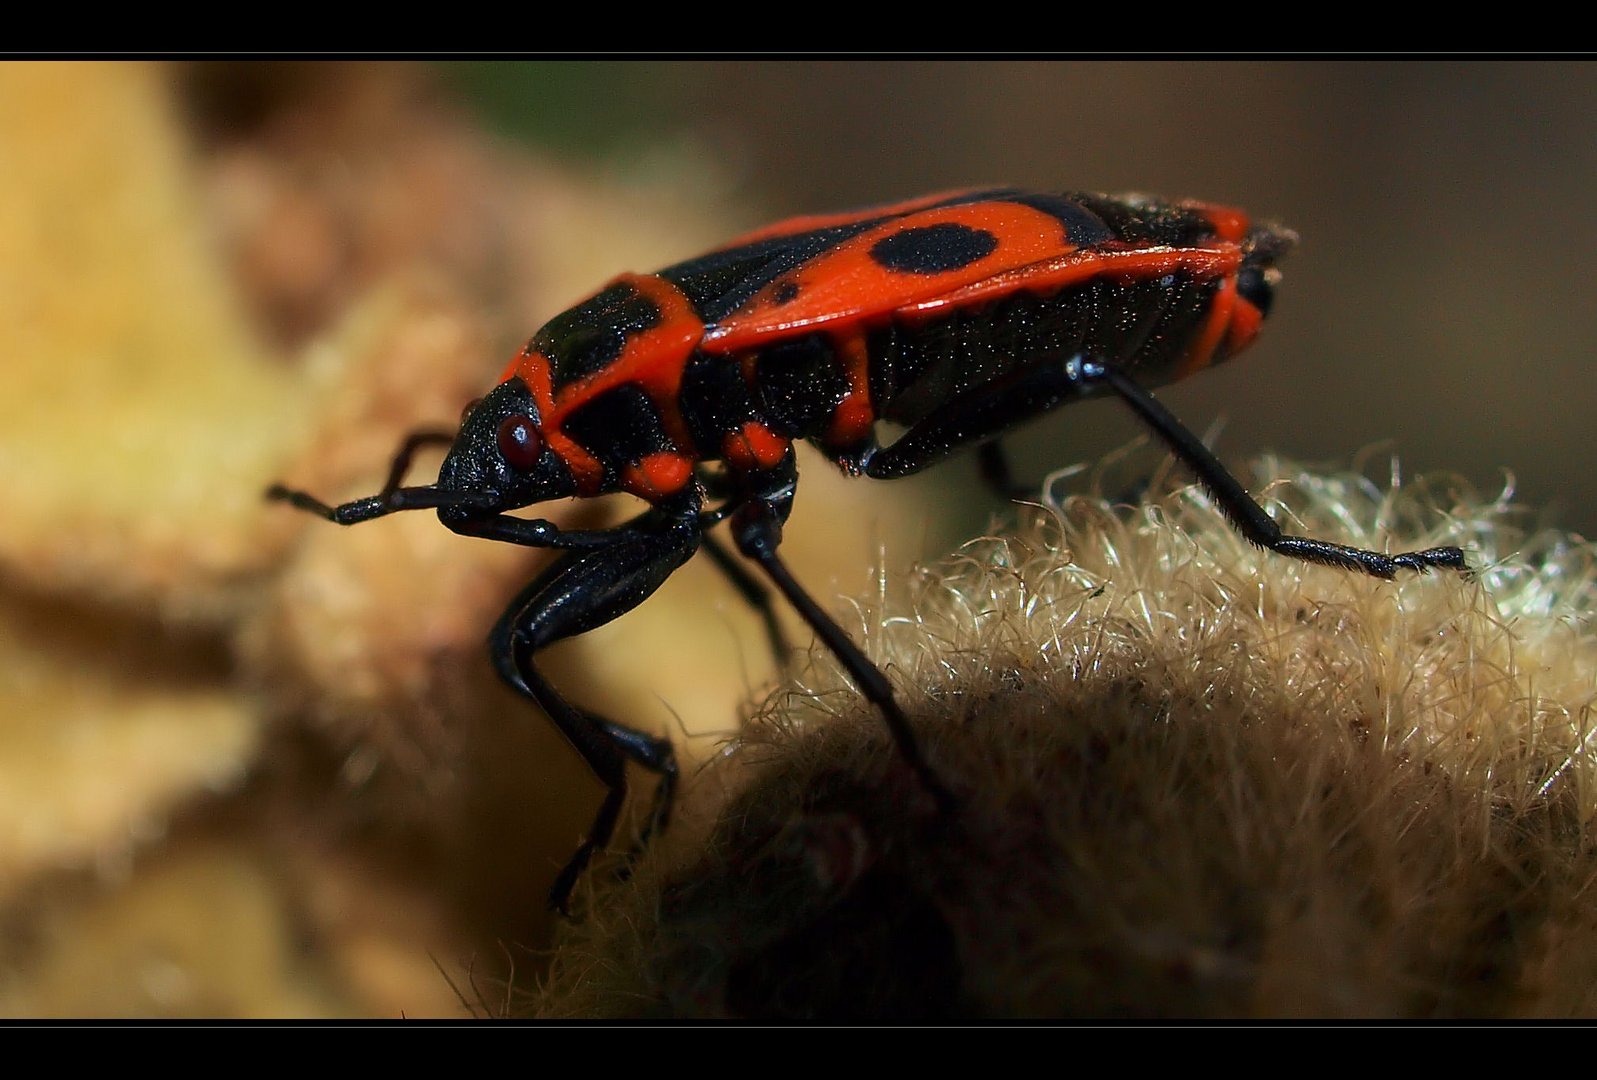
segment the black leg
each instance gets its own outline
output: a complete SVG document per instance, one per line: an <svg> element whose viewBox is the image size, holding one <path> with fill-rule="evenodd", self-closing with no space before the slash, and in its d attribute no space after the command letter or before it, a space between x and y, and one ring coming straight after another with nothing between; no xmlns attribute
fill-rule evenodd
<svg viewBox="0 0 1597 1080"><path fill-rule="evenodd" d="M1082 365L1085 378L1104 382L1165 441L1175 455L1188 465L1215 499L1223 513L1250 543L1286 556L1367 573L1382 578L1392 578L1399 567L1425 572L1434 567L1469 570L1462 549L1449 546L1391 555L1283 533L1280 528L1196 436L1190 432L1148 392L1123 373L1108 365Z"/></svg>
<svg viewBox="0 0 1597 1080"><path fill-rule="evenodd" d="M888 446L867 448L861 459L862 472L875 479L893 479L916 473L943 459L954 450L975 443L991 445L999 436L1023 420L1033 418L1069 400L1090 393L1092 388L1080 380L1069 376L1058 365L1042 365L967 394L934 410ZM984 475L992 452L984 451ZM1002 468L1005 485L1010 484L1006 468Z"/></svg>
<svg viewBox="0 0 1597 1080"><path fill-rule="evenodd" d="M867 454L863 470L872 477L891 478L916 472L941 459L950 447L993 438L1017 421L1036 415L1069 399L1089 395L1101 387L1111 390L1143 420L1195 474L1236 528L1254 545L1291 557L1390 578L1400 568L1424 571L1437 567L1468 571L1463 551L1451 546L1390 555L1309 538L1286 535L1208 449L1149 393L1118 368L1078 355L1062 363L1042 365L950 403L928 415L891 445Z"/></svg>
<svg viewBox="0 0 1597 1080"><path fill-rule="evenodd" d="M659 775L652 808L639 840L639 847L666 822L675 785L676 766L670 741L633 730L571 704L538 672L533 656L549 644L603 625L641 603L696 551L700 537L694 509L672 518L652 510L633 523L612 531L610 546L569 551L522 592L498 622L490 638L490 652L500 676L545 711L609 790L581 846L558 875L549 897L550 906L565 913L573 886L596 851L602 849L612 837L626 794L625 762L629 760Z"/></svg>
<svg viewBox="0 0 1597 1080"><path fill-rule="evenodd" d="M912 728L896 702L888 679L848 636L846 632L799 585L776 552L781 540L781 510L767 501L755 497L742 505L733 517L733 532L740 551L757 563L842 664L861 691L881 711L899 753L937 803L939 811L946 814L955 806L955 799L923 757Z"/></svg>
<svg viewBox="0 0 1597 1080"><path fill-rule="evenodd" d="M1042 496L1041 485L1030 485L1016 482L1008 458L999 441L995 439L981 444L978 450L978 463L981 479L992 491L1009 501L1035 502Z"/></svg>
<svg viewBox="0 0 1597 1080"><path fill-rule="evenodd" d="M499 505L497 498L490 493L441 490L432 486L399 487L419 448L431 445L450 445L455 438L451 433L435 430L412 432L404 441L392 461L384 486L377 494L334 506L323 502L307 493L273 483L265 492L267 498L287 502L299 509L342 525L351 525L406 510L452 508L474 511L492 511Z"/></svg>
<svg viewBox="0 0 1597 1080"><path fill-rule="evenodd" d="M395 456L385 485L378 494L338 505L327 504L306 493L274 484L266 494L341 525L350 525L406 510L431 508L453 531L514 544L563 550L564 554L517 597L497 623L490 637L490 654L501 678L547 713L608 790L583 843L557 877L549 896L550 906L565 912L573 887L594 854L610 840L625 802L627 761L658 774L652 808L640 832L636 853L667 821L678 774L671 742L627 727L572 705L539 672L532 657L545 646L605 624L640 604L697 551L704 529L725 515L701 513L697 488L614 529L564 531L548 520L520 518L498 512L503 504L497 492L399 486L419 448L453 440L442 432L419 432L408 437ZM764 589L738 567L740 579L763 596Z"/></svg>
<svg viewBox="0 0 1597 1080"><path fill-rule="evenodd" d="M763 622L770 647L779 669L785 668L791 655L791 646L776 613L769 591L749 573L714 534L704 534L701 549L739 592L745 601L756 610Z"/></svg>
<svg viewBox="0 0 1597 1080"><path fill-rule="evenodd" d="M398 450L391 464L390 471L383 487L379 493L379 497L387 496L398 489L417 451L426 446L450 446L456 438L455 433L439 430L423 430L410 433Z"/></svg>
<svg viewBox="0 0 1597 1080"><path fill-rule="evenodd" d="M386 507L400 490L400 483L408 470L418 450L429 445L450 445L455 437L450 433L437 430L423 430L409 434L394 455L385 484L377 495L337 507L330 506L305 493L274 484L267 491L268 498L286 501L298 508L332 521L347 525L379 514L369 514L360 518L350 518L349 508L377 505ZM390 509L411 509L410 505Z"/></svg>

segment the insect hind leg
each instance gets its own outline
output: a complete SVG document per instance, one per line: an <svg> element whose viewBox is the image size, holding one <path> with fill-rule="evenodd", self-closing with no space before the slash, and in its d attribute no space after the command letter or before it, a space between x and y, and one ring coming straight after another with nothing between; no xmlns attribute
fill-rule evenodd
<svg viewBox="0 0 1597 1080"><path fill-rule="evenodd" d="M1435 567L1468 572L1469 568L1462 549L1448 546L1390 555L1316 539L1286 534L1198 438L1157 401L1153 395L1117 369L1109 365L1082 364L1082 377L1105 383L1167 444L1171 451L1191 469L1235 528L1251 543L1284 556L1365 573L1390 580L1399 568L1426 572Z"/></svg>

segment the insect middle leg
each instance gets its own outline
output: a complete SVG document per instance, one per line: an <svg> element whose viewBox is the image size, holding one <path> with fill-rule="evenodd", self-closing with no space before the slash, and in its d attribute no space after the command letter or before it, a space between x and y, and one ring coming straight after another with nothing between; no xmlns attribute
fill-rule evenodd
<svg viewBox="0 0 1597 1080"><path fill-rule="evenodd" d="M1001 443L995 438L982 443L978 449L978 464L980 477L987 487L1005 500L1021 502L1034 502L1043 494L1041 484L1027 484L1016 480L1008 457Z"/></svg>
<svg viewBox="0 0 1597 1080"><path fill-rule="evenodd" d="M760 567L839 661L863 694L882 714L898 752L937 805L939 812L948 813L957 801L924 758L912 727L896 701L890 681L796 580L777 553L797 477L791 452L783 463L752 478L750 491L732 515L731 527L739 551Z"/></svg>
<svg viewBox="0 0 1597 1080"><path fill-rule="evenodd" d="M718 538L712 534L704 534L702 550L758 615L762 621L769 646L779 669L785 669L792 654L792 647L777 615L770 592L744 568Z"/></svg>
<svg viewBox="0 0 1597 1080"><path fill-rule="evenodd" d="M760 581L756 580L721 540L712 533L706 532L701 543L703 552L762 620L770 649L779 669L785 669L792 654L792 647L776 613L770 592ZM739 485L728 471L701 469L698 474L699 481L712 498L728 500L738 497Z"/></svg>

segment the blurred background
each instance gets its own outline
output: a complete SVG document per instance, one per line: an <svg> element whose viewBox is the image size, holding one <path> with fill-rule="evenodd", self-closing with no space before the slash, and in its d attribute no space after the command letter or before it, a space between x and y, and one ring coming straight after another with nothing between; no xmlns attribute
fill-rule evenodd
<svg viewBox="0 0 1597 1080"><path fill-rule="evenodd" d="M548 724L494 682L482 636L540 556L457 538L421 514L341 531L258 497L279 479L337 500L371 493L406 430L451 424L537 326L621 270L651 271L776 217L883 202L967 184L1160 193L1233 204L1300 232L1267 328L1251 351L1160 396L1240 467L1265 450L1387 479L1388 460L1496 492L1509 470L1528 515L1597 534L1597 472L1584 464L1597 383L1585 374L1594 329L1597 68L1561 63L576 62L0 64L0 313L11 346L0 379L0 763L0 1016L450 1016L506 1014L544 962L552 930L543 895L597 807L600 788ZM716 574L694 562L629 617L550 652L551 677L580 703L675 738L690 773L773 684L758 625ZM822 601L859 596L868 620L876 571L939 556L1005 513L960 462L888 486L846 481L810 458L786 544L793 565ZM1010 446L1026 478L1106 455L1141 434L1117 402L1076 405L1017 433ZM616 509L566 506L555 514L592 526Z"/></svg>

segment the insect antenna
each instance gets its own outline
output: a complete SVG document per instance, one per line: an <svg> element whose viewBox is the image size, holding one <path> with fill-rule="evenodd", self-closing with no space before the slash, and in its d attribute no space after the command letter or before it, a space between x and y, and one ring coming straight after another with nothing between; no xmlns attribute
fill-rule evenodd
<svg viewBox="0 0 1597 1080"><path fill-rule="evenodd" d="M498 509L498 500L489 493L442 490L433 485L401 487L401 482L418 450L429 445L450 445L455 438L449 432L438 430L421 430L408 435L396 453L382 489L375 495L332 506L305 492L274 483L265 493L269 500L286 501L297 508L341 525L350 525L405 510L447 507L465 507L491 510Z"/></svg>
<svg viewBox="0 0 1597 1080"><path fill-rule="evenodd" d="M392 488L380 493L337 505L330 505L305 492L274 484L265 493L268 499L288 502L297 508L341 525L351 525L407 510L458 507L493 510L498 508L497 496L487 492L444 490L431 485Z"/></svg>

